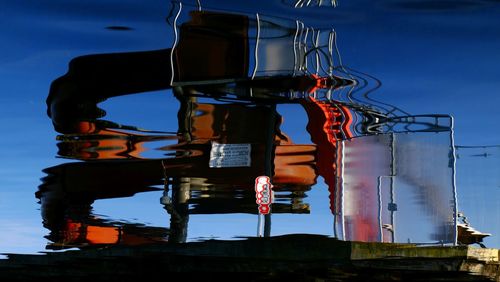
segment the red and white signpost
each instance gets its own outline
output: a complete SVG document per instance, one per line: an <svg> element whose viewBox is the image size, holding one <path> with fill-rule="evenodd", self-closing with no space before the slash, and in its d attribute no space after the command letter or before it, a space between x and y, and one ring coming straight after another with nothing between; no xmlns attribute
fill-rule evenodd
<svg viewBox="0 0 500 282"><path fill-rule="evenodd" d="M265 216L270 214L271 210L271 205L273 201L273 196L272 185L269 176L260 176L255 179L256 202L258 205L259 218L258 227L258 236L263 237L263 233L264 228L263 228Z"/></svg>

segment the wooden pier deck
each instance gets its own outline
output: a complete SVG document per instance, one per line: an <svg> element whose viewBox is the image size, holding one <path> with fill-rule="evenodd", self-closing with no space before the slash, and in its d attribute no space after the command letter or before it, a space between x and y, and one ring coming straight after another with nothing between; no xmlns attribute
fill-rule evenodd
<svg viewBox="0 0 500 282"><path fill-rule="evenodd" d="M345 242L322 236L310 235L287 235L267 238L252 238L241 240L227 241L213 240L180 244L160 244L136 246L115 246L33 255L10 254L8 259L0 260L0 281L32 281L44 278L53 281L101 281L128 278L150 281L209 281L227 278L237 281L441 281L500 281L499 249L488 249L471 246L418 246L411 244L400 244Z"/></svg>

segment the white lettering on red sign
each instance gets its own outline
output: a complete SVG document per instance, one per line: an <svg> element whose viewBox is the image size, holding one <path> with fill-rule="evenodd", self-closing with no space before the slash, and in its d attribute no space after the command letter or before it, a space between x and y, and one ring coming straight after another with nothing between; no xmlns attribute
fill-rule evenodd
<svg viewBox="0 0 500 282"><path fill-rule="evenodd" d="M258 209L260 214L269 214L273 198L272 185L268 176L258 176L255 181L256 202L259 206Z"/></svg>

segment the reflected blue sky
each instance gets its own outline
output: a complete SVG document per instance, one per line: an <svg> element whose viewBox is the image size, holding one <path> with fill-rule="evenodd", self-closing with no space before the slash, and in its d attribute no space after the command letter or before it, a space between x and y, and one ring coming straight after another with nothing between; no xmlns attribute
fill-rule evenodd
<svg viewBox="0 0 500 282"><path fill-rule="evenodd" d="M500 56L500 5L492 1L461 1L462 5L448 5L452 1L440 1L441 5L426 6L420 1L340 1L338 8L311 8L296 10L278 2L231 3L227 8L299 18L309 25L335 28L338 35L338 45L345 65L378 78L383 85L372 97L395 105L413 114L451 114L455 119L455 144L464 146L500 144L499 122ZM48 232L41 224L40 208L34 195L44 174L42 169L69 161L57 157L56 134L47 115L45 102L51 82L66 72L69 61L79 55L162 49L172 45L172 33L165 21L170 5L168 1L108 1L20 1L0 1L0 117L1 132L0 149L0 253L34 253L44 250L47 240L43 238ZM458 206L470 216L471 222L479 230L493 234L486 242L487 246L500 248L499 211L496 204L500 195L499 150L486 150L492 155L484 158L470 156L484 152L480 148L469 154L462 148L459 153L466 152L457 161ZM176 131L178 105L169 90L114 98L101 104L108 113L105 119L155 130ZM134 197L97 201L94 205L94 213L118 220L146 223L156 226L168 227L168 216L159 203L161 192L147 192ZM273 215L273 234L300 233L333 234L333 221L328 206L326 187L321 179L308 195L307 202L311 204L311 215ZM213 236L224 238L255 235L257 219L254 215L225 215L193 216L190 220L189 238ZM307 120L304 112L292 106L278 106L278 111L285 119L282 128L297 143L310 143L310 138L305 130ZM107 26L125 26L133 29L129 31L108 30ZM216 5L214 1L207 1L207 7Z"/></svg>

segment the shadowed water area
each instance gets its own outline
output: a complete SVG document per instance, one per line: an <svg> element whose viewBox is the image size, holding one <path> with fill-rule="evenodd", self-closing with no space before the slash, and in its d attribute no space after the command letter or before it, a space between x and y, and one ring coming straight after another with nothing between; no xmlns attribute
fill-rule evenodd
<svg viewBox="0 0 500 282"><path fill-rule="evenodd" d="M500 7L497 1L320 1L284 0L237 2L233 1L23 1L3 3L0 13L0 90L0 125L4 128L0 144L0 277L23 280L45 278L70 280L153 277L157 269L184 275L198 271L206 274L189 278L216 278L219 272L233 273L234 279L252 280L403 281L470 281L471 277L498 280L500 173L499 94ZM469 257L487 265L478 274ZM400 257L397 263L386 261L390 257Z"/></svg>

